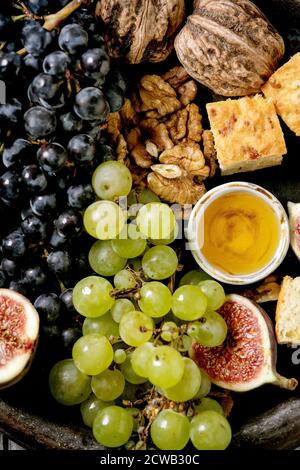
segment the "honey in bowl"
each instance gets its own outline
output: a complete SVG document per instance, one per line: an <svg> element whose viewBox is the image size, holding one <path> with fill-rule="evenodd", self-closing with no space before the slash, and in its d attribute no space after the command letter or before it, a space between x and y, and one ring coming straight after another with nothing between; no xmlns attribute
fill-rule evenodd
<svg viewBox="0 0 300 470"><path fill-rule="evenodd" d="M280 241L280 228L278 217L272 207L262 198L250 192L234 191L220 196L209 204L206 208L199 229L199 240L202 253L208 262L216 268L231 275L245 275L260 271L271 261L275 254Z"/></svg>

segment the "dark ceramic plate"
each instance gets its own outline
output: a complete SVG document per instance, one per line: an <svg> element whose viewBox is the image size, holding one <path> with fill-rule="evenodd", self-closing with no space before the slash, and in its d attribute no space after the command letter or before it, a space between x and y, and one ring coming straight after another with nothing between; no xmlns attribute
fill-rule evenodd
<svg viewBox="0 0 300 470"><path fill-rule="evenodd" d="M89 430L81 426L79 412L71 408L61 407L54 402L49 395L47 384L48 365L55 361L55 350L47 351L48 361L39 352L30 372L20 384L0 393L0 429L27 448L36 449L40 448L61 449L102 449L94 441ZM265 386L245 394L237 394L233 396L235 403L231 419L235 434L232 446L245 448L286 449L293 449L300 446L300 398L299 391L291 392L280 390L273 386ZM288 146L288 153L282 166L258 172L213 181L213 185L232 180L252 181L268 189L285 204L289 201L300 202L300 141L283 124ZM256 2L286 39L290 28L300 27L300 0L261 0ZM300 367L292 362L293 349L283 346L278 349L278 371L285 376L300 378ZM300 264L290 252L280 270L283 274L300 275ZM271 316L274 316L274 305L270 304L265 306ZM190 259L185 264L190 267Z"/></svg>

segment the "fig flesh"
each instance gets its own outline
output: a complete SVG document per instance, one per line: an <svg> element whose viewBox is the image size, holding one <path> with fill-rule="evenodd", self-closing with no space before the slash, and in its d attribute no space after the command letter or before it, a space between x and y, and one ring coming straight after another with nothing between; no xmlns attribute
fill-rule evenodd
<svg viewBox="0 0 300 470"><path fill-rule="evenodd" d="M29 368L35 352L37 344L39 329L39 317L38 313L30 302L22 295L14 291L7 289L0 289L0 389L8 387L19 381L25 375Z"/></svg>
<svg viewBox="0 0 300 470"><path fill-rule="evenodd" d="M279 375L276 370L276 361L277 351L272 322L265 311L259 306L250 300L239 295L233 294L227 297L225 302L218 312L222 315L228 325L228 334L226 340L221 346L210 348L202 346L197 342L192 345L191 356L200 368L205 370L213 383L222 388L238 392L248 391L267 383L271 383L293 391L297 385L297 379L288 379Z"/></svg>

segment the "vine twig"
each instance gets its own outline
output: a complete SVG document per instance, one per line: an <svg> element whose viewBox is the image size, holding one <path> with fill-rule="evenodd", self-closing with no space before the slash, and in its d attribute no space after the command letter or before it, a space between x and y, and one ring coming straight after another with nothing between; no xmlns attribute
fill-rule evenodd
<svg viewBox="0 0 300 470"><path fill-rule="evenodd" d="M43 28L49 31L51 31L59 26L59 24L67 18L75 11L80 7L87 1L85 0L73 0L56 13L49 15L44 18L45 22L44 23Z"/></svg>

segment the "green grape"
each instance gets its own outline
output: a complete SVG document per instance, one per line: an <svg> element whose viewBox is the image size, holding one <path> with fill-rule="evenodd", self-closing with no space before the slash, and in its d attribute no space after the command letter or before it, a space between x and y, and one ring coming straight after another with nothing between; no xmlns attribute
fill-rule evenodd
<svg viewBox="0 0 300 470"><path fill-rule="evenodd" d="M186 321L190 321L198 319L203 316L206 310L207 306L207 300L206 298L198 286L188 285L180 287L175 291L173 295L172 308L174 315L182 320Z"/></svg>
<svg viewBox="0 0 300 470"><path fill-rule="evenodd" d="M174 250L170 247L162 245L151 247L145 254L142 259L142 267L146 276L152 279L157 280L162 280L167 278L173 275L177 269L178 263L178 259L176 254Z"/></svg>
<svg viewBox="0 0 300 470"><path fill-rule="evenodd" d="M75 343L72 350L72 354L75 365L80 371L89 375L97 375L99 374L108 368L113 360L113 349L108 339L104 336L97 334L89 334L78 339Z"/></svg>
<svg viewBox="0 0 300 470"><path fill-rule="evenodd" d="M163 389L175 386L181 379L184 373L184 363L183 358L178 351L173 348L169 346L158 346L152 353L148 366L149 379L152 384Z"/></svg>
<svg viewBox="0 0 300 470"><path fill-rule="evenodd" d="M208 395L211 389L211 383L210 379L208 375L204 370L199 368L201 375L201 384L199 389L196 394L193 398L196 399L201 399L207 395Z"/></svg>
<svg viewBox="0 0 300 470"><path fill-rule="evenodd" d="M140 232L139 228L136 223L136 220L132 220L126 227L127 227L127 235L129 239L134 240L145 240L147 243L147 238L144 234ZM122 234L124 234L125 230L125 228L122 233L118 238L121 238Z"/></svg>
<svg viewBox="0 0 300 470"><path fill-rule="evenodd" d="M107 407L107 406L111 406L114 405L114 402L105 402L101 400L99 400L93 393L91 396L80 405L80 409L82 418L85 425L92 428L94 420L98 412L99 411Z"/></svg>
<svg viewBox="0 0 300 470"><path fill-rule="evenodd" d="M102 316L94 318L87 318L84 320L82 329L83 335L93 334L94 333L102 335L108 337L112 336L117 337L119 336L119 327L117 323L113 319L109 311L108 313Z"/></svg>
<svg viewBox="0 0 300 470"><path fill-rule="evenodd" d="M90 276L83 279L76 284L73 290L73 301L75 309L82 315L88 317L98 317L105 314L109 309L113 307L115 300L110 294L113 288L109 281L101 277L95 276Z"/></svg>
<svg viewBox="0 0 300 470"><path fill-rule="evenodd" d="M172 302L172 295L168 287L163 284L159 282L149 282L144 284L140 290L140 299L138 303L141 310L148 315L155 318L164 316L170 311Z"/></svg>
<svg viewBox="0 0 300 470"><path fill-rule="evenodd" d="M130 206L138 203L137 194L136 190L134 189L132 189L128 195L127 198L127 204L128 208Z"/></svg>
<svg viewBox="0 0 300 470"><path fill-rule="evenodd" d="M225 417L213 410L206 410L208 411L203 411L192 418L190 425L190 438L194 446L198 450L225 450L230 443L232 435L230 425Z"/></svg>
<svg viewBox="0 0 300 470"><path fill-rule="evenodd" d="M160 202L160 200L158 196L150 190L148 189L143 189L138 195L138 202L143 205L154 202Z"/></svg>
<svg viewBox="0 0 300 470"><path fill-rule="evenodd" d="M170 388L163 389L163 395L170 400L177 402L185 402L192 399L196 394L200 387L201 383L201 374L198 367L195 362L191 359L187 358L183 358L184 364L184 372L182 377L180 381L174 386Z"/></svg>
<svg viewBox="0 0 300 470"><path fill-rule="evenodd" d="M182 350L185 351L189 351L192 345L193 340L187 335L183 335L182 338Z"/></svg>
<svg viewBox="0 0 300 470"><path fill-rule="evenodd" d="M127 262L127 259L121 257L113 250L111 240L99 240L93 244L89 252L88 259L89 257L89 263L92 269L98 274L105 276L113 276L125 267Z"/></svg>
<svg viewBox="0 0 300 470"><path fill-rule="evenodd" d="M163 410L156 417L151 426L151 438L156 447L161 450L182 450L187 444L189 440L190 427L190 423L187 417L172 410Z"/></svg>
<svg viewBox="0 0 300 470"><path fill-rule="evenodd" d="M123 349L116 349L114 352L114 362L117 364L121 364L125 362L127 357L126 351Z"/></svg>
<svg viewBox="0 0 300 470"><path fill-rule="evenodd" d="M95 238L103 240L108 240L114 238L119 235L123 228L125 223L125 216L121 208L115 203L111 201L97 201L89 206L84 213L84 227L89 234Z"/></svg>
<svg viewBox="0 0 300 470"><path fill-rule="evenodd" d="M218 309L224 304L226 297L223 287L217 282L213 280L205 280L207 281L203 281L198 284L201 290L206 297L208 302L208 307L207 305L208 310L214 311Z"/></svg>
<svg viewBox="0 0 300 470"><path fill-rule="evenodd" d="M146 240L142 238L138 239L122 239L116 238L118 239L112 240L112 245L114 250L119 256L129 258L134 258L139 256L144 253L144 252L146 248L147 244Z"/></svg>
<svg viewBox="0 0 300 470"><path fill-rule="evenodd" d="M132 259L131 258L128 262L129 266L136 272L138 272L142 270L142 258L140 257Z"/></svg>
<svg viewBox="0 0 300 470"><path fill-rule="evenodd" d="M132 402L135 402L137 399L137 391L140 391L140 387L144 387L143 386L146 382L145 383L146 379L145 378L143 384L133 384L127 381L127 379L126 378L125 388L123 393L119 399L120 402L123 402L125 400Z"/></svg>
<svg viewBox="0 0 300 470"><path fill-rule="evenodd" d="M145 422L143 415L141 414L141 410L137 409L139 408L126 408L126 411L132 416L134 424L133 425L133 431L137 432L140 426L144 426Z"/></svg>
<svg viewBox="0 0 300 470"><path fill-rule="evenodd" d="M142 377L148 377L148 365L149 365L152 358L152 351L154 350L154 346L153 343L147 342L146 342L134 350L131 357L131 364L133 369L136 374Z"/></svg>
<svg viewBox="0 0 300 470"><path fill-rule="evenodd" d="M137 282L135 278L132 273L128 270L127 269L123 269L117 273L114 277L114 284L117 289L128 289L135 288L137 284Z"/></svg>
<svg viewBox="0 0 300 470"><path fill-rule="evenodd" d="M202 412L203 411L212 410L223 415L224 415L224 411L222 407L219 402L211 398L207 397L202 397L201 400L200 404L196 405L195 408L195 412L198 413Z"/></svg>
<svg viewBox="0 0 300 470"><path fill-rule="evenodd" d="M126 196L130 193L132 185L132 177L129 169L122 163L115 161L108 161L99 165L94 172L92 178L92 185L95 192L100 199L107 200L113 200L121 196Z"/></svg>
<svg viewBox="0 0 300 470"><path fill-rule="evenodd" d="M137 225L141 233L142 233L148 238L155 240L164 239L168 238L173 231L176 223L174 214L171 208L166 204L158 202L153 202L145 205L141 207L137 215L136 220Z"/></svg>
<svg viewBox="0 0 300 470"><path fill-rule="evenodd" d="M204 346L211 347L215 347L221 345L224 341L227 335L228 328L226 323L222 316L216 312L207 312L200 320L199 322L196 322L189 325L187 332L188 335L196 340L200 344Z"/></svg>
<svg viewBox="0 0 300 470"><path fill-rule="evenodd" d="M123 393L125 386L125 379L122 373L117 369L113 370L107 369L100 374L93 377L92 376L91 385L92 390L96 397L104 401L114 400L119 397Z"/></svg>
<svg viewBox="0 0 300 470"><path fill-rule="evenodd" d="M126 410L118 406L109 406L98 412L93 424L93 434L97 442L107 447L119 447L127 443L133 431L133 418Z"/></svg>
<svg viewBox="0 0 300 470"><path fill-rule="evenodd" d="M128 299L117 299L110 312L113 319L116 323L120 322L121 318L124 314L135 310L134 304Z"/></svg>
<svg viewBox="0 0 300 470"><path fill-rule="evenodd" d="M127 198L127 204L129 208L130 206L129 213L131 212L134 217L136 216L139 209L141 205L144 205L153 202L160 202L160 200L158 196L150 190L148 189L144 189L141 191L132 190L129 194Z"/></svg>
<svg viewBox="0 0 300 470"><path fill-rule="evenodd" d="M145 383L147 380L147 378L139 376L139 375L134 372L132 365L132 353L127 354L126 362L121 364L120 369L126 380L128 383L136 385Z"/></svg>
<svg viewBox="0 0 300 470"><path fill-rule="evenodd" d="M211 279L211 278L205 271L201 270L197 269L199 270L192 270L186 273L181 279L179 283L179 287L183 286L184 285L199 285L199 283L205 280Z"/></svg>
<svg viewBox="0 0 300 470"><path fill-rule="evenodd" d="M119 325L119 329L120 335L122 339L127 345L137 347L150 340L152 336L154 327L153 320L149 317L141 312L137 311L131 311L122 315Z"/></svg>
<svg viewBox="0 0 300 470"><path fill-rule="evenodd" d="M179 331L178 327L175 322L169 321L167 322L166 322L162 325L162 329L161 336L162 340L167 341L165 342L170 342L174 340L178 337L179 333Z"/></svg>
<svg viewBox="0 0 300 470"><path fill-rule="evenodd" d="M177 239L179 231L179 228L177 222L175 222L175 226L174 229L168 237L164 239L156 239L152 240L152 239L149 240L151 244L156 245L168 245L172 243Z"/></svg>
<svg viewBox="0 0 300 470"><path fill-rule="evenodd" d="M52 394L56 401L64 405L75 405L81 403L87 399L91 392L91 379L76 367L72 359L68 359L57 362L51 369L49 376L49 387Z"/></svg>
<svg viewBox="0 0 300 470"><path fill-rule="evenodd" d="M137 227L133 224L128 225L124 227L124 228L118 237L114 240L112 240L112 246L115 252L120 256L126 258L134 258L141 255L145 250L147 243L146 239L137 231Z"/></svg>

